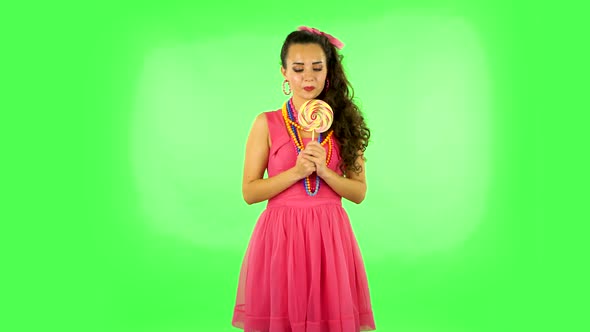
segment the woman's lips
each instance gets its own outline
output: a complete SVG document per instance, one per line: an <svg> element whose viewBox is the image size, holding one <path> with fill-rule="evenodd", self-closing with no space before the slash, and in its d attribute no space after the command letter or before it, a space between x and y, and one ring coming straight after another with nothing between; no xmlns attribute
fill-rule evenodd
<svg viewBox="0 0 590 332"><path fill-rule="evenodd" d="M304 90L308 91L308 92L313 90L316 89L312 86L307 86L303 88L305 89Z"/></svg>

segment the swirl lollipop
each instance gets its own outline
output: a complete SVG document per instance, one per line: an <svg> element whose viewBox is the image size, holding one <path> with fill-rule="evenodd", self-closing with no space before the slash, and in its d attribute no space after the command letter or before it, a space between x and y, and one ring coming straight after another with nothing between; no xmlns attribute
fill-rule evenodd
<svg viewBox="0 0 590 332"><path fill-rule="evenodd" d="M305 131L312 131L312 142L314 139L314 132L322 133L328 130L332 124L333 120L333 112L329 104L321 100L313 99L306 102L302 105L298 114L298 121Z"/></svg>

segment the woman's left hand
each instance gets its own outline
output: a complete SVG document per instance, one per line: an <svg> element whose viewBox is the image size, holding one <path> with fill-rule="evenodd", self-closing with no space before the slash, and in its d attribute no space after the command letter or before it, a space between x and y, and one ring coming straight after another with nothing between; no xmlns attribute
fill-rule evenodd
<svg viewBox="0 0 590 332"><path fill-rule="evenodd" d="M329 170L326 164L326 152L324 148L321 144L316 141L312 141L307 144L305 149L300 152L303 153L311 160L315 163L316 167L316 172L319 177L323 177Z"/></svg>

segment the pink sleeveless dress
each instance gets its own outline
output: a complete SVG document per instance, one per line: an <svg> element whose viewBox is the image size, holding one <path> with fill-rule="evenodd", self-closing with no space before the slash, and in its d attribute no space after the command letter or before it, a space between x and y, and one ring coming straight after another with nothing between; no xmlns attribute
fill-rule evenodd
<svg viewBox="0 0 590 332"><path fill-rule="evenodd" d="M342 206L341 197L321 180L318 195L308 196L301 180L269 200L255 226L242 263L233 316L232 325L247 332L353 332L376 330L372 310L367 279L362 257L347 214ZM295 166L297 151L283 121L281 110L266 112L271 141L267 170L269 178ZM340 157L338 144L334 144L329 168L341 174L338 165ZM315 188L314 176L311 187ZM310 142L309 138L304 140L304 144Z"/></svg>

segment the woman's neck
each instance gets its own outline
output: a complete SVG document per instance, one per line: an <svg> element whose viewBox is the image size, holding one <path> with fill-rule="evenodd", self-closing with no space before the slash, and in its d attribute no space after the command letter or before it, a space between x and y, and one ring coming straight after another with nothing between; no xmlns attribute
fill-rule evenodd
<svg viewBox="0 0 590 332"><path fill-rule="evenodd" d="M296 96L293 96L292 101L293 99L293 105L295 109L295 110L298 114L300 107L308 100L304 99L301 99Z"/></svg>

